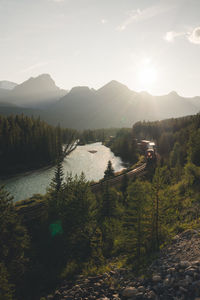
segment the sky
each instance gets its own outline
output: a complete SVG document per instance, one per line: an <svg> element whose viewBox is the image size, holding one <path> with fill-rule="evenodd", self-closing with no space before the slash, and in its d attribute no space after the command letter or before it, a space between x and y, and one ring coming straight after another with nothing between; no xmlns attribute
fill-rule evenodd
<svg viewBox="0 0 200 300"><path fill-rule="evenodd" d="M0 0L0 80L7 80L20 83L31 77L35 77L44 73L50 74L58 86L69 90L75 86L87 86L97 89L112 80L116 80L126 85L133 91L146 91L154 95L160 95L175 91L182 96L189 97L200 95L200 0Z"/></svg>

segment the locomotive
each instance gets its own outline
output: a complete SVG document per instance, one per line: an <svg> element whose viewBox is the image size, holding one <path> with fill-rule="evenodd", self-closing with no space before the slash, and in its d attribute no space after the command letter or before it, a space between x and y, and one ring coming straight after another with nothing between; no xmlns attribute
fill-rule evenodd
<svg viewBox="0 0 200 300"><path fill-rule="evenodd" d="M146 158L147 163L154 162L156 159L156 146L154 142L146 140L141 140L138 144L140 147L141 151L145 156L145 160Z"/></svg>

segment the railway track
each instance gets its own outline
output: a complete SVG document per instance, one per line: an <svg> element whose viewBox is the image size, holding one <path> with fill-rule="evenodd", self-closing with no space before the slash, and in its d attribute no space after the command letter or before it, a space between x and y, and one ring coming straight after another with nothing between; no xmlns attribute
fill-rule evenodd
<svg viewBox="0 0 200 300"><path fill-rule="evenodd" d="M23 201L22 204L16 203L16 210L17 212L22 218L25 223L30 221L31 220L37 220L38 218L45 217L45 216L47 209L47 203L44 201L26 200L28 201ZM93 184L90 185L92 192L95 193L99 192L106 183L109 183L109 186L115 186L121 183L122 180L125 175L130 179L136 176L140 176L146 172L146 163L145 163L140 166L123 174L118 175L110 179Z"/></svg>
<svg viewBox="0 0 200 300"><path fill-rule="evenodd" d="M139 176L143 174L146 170L146 163L145 163L140 166L130 171L116 176L110 179L93 184L90 185L91 189L93 193L100 191L102 187L103 186L107 183L109 183L109 186L114 186L118 184L122 181L123 177L126 176L130 179L136 176Z"/></svg>

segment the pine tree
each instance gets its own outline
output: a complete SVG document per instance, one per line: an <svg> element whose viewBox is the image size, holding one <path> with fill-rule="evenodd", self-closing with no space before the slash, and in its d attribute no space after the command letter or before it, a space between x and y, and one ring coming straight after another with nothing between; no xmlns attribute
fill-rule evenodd
<svg viewBox="0 0 200 300"><path fill-rule="evenodd" d="M4 264L2 263L0 263L0 300L13 300L14 292L14 287L13 285L9 283L9 275L7 270Z"/></svg>
<svg viewBox="0 0 200 300"><path fill-rule="evenodd" d="M4 286L0 286L0 299L11 299L12 290L7 298L1 298L1 288L3 288L3 293L7 292L6 291L7 287L12 286L12 287L20 285L23 275L25 271L26 259L24 253L29 245L29 239L25 228L21 225L19 217L16 212L16 211L12 202L12 198L6 190L2 187L0 187L0 239L1 243L0 252L0 276L3 276L0 281Z"/></svg>
<svg viewBox="0 0 200 300"><path fill-rule="evenodd" d="M127 174L123 174L125 175L123 176L120 188L121 193L122 191L123 199L123 205L126 205L127 203L127 198L128 194L127 190L128 186L128 180L129 182Z"/></svg>
<svg viewBox="0 0 200 300"><path fill-rule="evenodd" d="M64 172L63 171L62 161L60 158L57 162L56 168L55 171L54 176L50 185L54 192L57 193L62 189L63 183Z"/></svg>
<svg viewBox="0 0 200 300"><path fill-rule="evenodd" d="M155 225L154 229L155 235L155 243L157 251L159 248L160 242L161 224L162 226L160 217L161 213L160 214L161 208L160 193L164 188L166 183L169 183L169 173L166 167L161 167L163 168L157 167L155 174L153 178L152 187L153 191L154 209Z"/></svg>
<svg viewBox="0 0 200 300"><path fill-rule="evenodd" d="M102 202L100 212L100 219L104 220L106 218L111 218L115 216L116 206L116 194L115 190L114 190L110 188L108 183L106 181L106 184L105 184L102 196Z"/></svg>
<svg viewBox="0 0 200 300"><path fill-rule="evenodd" d="M114 170L111 162L109 159L107 166L107 167L104 173L104 179L108 179L113 177L114 175Z"/></svg>
<svg viewBox="0 0 200 300"><path fill-rule="evenodd" d="M128 191L128 206L126 210L125 219L125 226L131 234L131 243L136 250L136 255L139 260L141 256L141 250L144 246L148 229L148 221L147 223L148 216L147 209L148 211L147 193L145 183L141 182L137 180L129 186Z"/></svg>
<svg viewBox="0 0 200 300"><path fill-rule="evenodd" d="M102 234L103 248L103 252L106 257L111 256L114 245L114 240L115 240L118 233L118 222L117 217L119 217L120 213L119 204L118 206L119 200L119 193L114 189L109 187L109 185L107 181L104 185L104 187L103 192L100 197L100 203L98 211L98 223L99 227L101 230Z"/></svg>

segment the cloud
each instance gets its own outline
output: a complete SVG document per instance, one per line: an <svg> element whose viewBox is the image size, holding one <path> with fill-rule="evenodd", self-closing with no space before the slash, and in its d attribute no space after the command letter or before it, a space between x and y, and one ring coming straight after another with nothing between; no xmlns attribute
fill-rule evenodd
<svg viewBox="0 0 200 300"><path fill-rule="evenodd" d="M37 63L26 68L21 71L21 73L26 73L41 67L45 66L49 64L49 62L41 62Z"/></svg>
<svg viewBox="0 0 200 300"><path fill-rule="evenodd" d="M200 27L195 27L197 28L194 28L192 32L190 34L188 38L188 40L192 43L196 44L200 44Z"/></svg>
<svg viewBox="0 0 200 300"><path fill-rule="evenodd" d="M184 32L180 32L170 31L166 33L164 37L164 41L165 40L168 42L172 42L176 39L175 38L186 35L186 33Z"/></svg>
<svg viewBox="0 0 200 300"><path fill-rule="evenodd" d="M138 20L140 15L141 15L141 11L138 9L136 10L135 10L130 13L129 12L129 17L119 26L116 28L120 31L122 31L126 29L129 25L133 23L133 22Z"/></svg>
<svg viewBox="0 0 200 300"><path fill-rule="evenodd" d="M197 27L193 29L192 30L183 32L169 31L165 34L164 39L165 40L168 42L172 42L178 37L182 36L190 42L194 44L200 44L200 27Z"/></svg>
<svg viewBox="0 0 200 300"><path fill-rule="evenodd" d="M123 31L130 25L135 22L139 22L152 18L169 10L173 7L169 5L167 6L163 4L160 5L157 5L141 10L140 9L134 10L128 13L128 18L119 26L117 28L118 31Z"/></svg>

